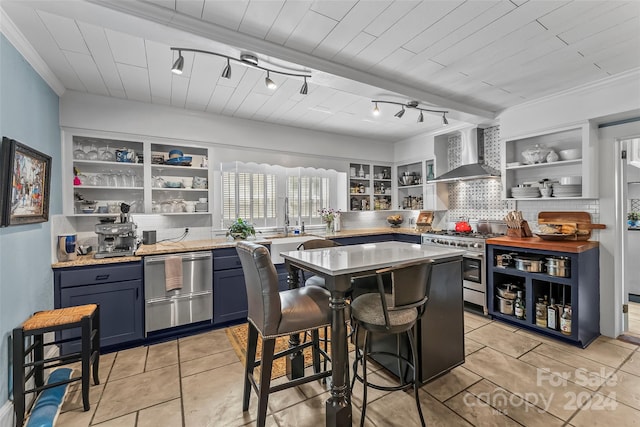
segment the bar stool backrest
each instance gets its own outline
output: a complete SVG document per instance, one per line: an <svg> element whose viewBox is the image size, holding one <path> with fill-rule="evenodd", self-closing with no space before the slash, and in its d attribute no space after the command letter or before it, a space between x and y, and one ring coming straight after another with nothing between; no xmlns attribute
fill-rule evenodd
<svg viewBox="0 0 640 427"><path fill-rule="evenodd" d="M333 247L340 246L340 244L332 240L326 239L314 239L303 242L296 248L299 250L306 250L324 248L328 248Z"/></svg>
<svg viewBox="0 0 640 427"><path fill-rule="evenodd" d="M391 283L391 298L386 298L388 305L383 307L387 319L386 310L399 310L424 306L428 299L431 285L431 275L433 260L428 259L415 262L405 263L376 271L378 281L379 291L384 293L384 275L390 275Z"/></svg>
<svg viewBox="0 0 640 427"><path fill-rule="evenodd" d="M263 336L276 335L282 316L277 273L274 265L271 260L269 252L265 246L250 242L238 242L236 248L243 268L248 304L248 318Z"/></svg>

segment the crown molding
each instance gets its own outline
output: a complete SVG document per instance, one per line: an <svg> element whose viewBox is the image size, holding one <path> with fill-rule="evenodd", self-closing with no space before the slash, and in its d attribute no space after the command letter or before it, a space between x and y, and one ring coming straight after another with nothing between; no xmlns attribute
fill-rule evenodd
<svg viewBox="0 0 640 427"><path fill-rule="evenodd" d="M0 31L39 75L59 97L63 95L66 90L64 86L45 62L28 41L0 6Z"/></svg>
<svg viewBox="0 0 640 427"><path fill-rule="evenodd" d="M640 67L622 72L615 75L592 82L587 83L548 95L507 108L500 112L499 116L509 111L516 111L520 109L528 108L535 105L548 102L560 98L588 91L605 88L614 84L622 80L633 79L636 81L640 81Z"/></svg>

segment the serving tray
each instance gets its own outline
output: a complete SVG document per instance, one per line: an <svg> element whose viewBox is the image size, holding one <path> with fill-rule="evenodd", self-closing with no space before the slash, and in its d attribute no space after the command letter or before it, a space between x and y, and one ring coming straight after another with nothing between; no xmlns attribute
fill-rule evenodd
<svg viewBox="0 0 640 427"><path fill-rule="evenodd" d="M606 225L591 222L591 214L587 212L571 211L560 211L556 212L539 212L538 217L538 224L557 225L564 230L576 229L574 233L558 233L558 235L563 237L558 239L548 238L544 238L552 234L540 233L546 236L544 237L537 234L540 238L547 240L589 240L591 236L591 230L596 229L605 229Z"/></svg>

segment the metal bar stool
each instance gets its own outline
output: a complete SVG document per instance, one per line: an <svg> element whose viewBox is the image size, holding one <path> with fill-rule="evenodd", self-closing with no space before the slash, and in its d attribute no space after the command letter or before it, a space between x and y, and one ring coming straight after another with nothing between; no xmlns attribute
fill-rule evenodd
<svg viewBox="0 0 640 427"><path fill-rule="evenodd" d="M356 379L363 383L363 397L360 427L364 426L367 401L367 387L389 391L405 390L412 387L422 427L425 423L418 395L419 384L417 373L418 357L414 337L414 328L418 320L424 313L430 290L432 260L426 259L421 261L405 263L377 271L378 293L367 293L355 298L351 303L352 317L355 327L356 358L353 367L353 379L351 385L352 391ZM371 383L367 379L367 357L377 354L397 359L400 384L396 386L384 386ZM395 335L398 344L401 334L407 335L411 353L411 359L400 354L399 348L393 353L386 351L371 351L370 332L379 335ZM407 382L400 365L404 362L407 369L411 367L413 379ZM385 282L390 280L390 293L385 293ZM358 363L362 363L362 375L358 374Z"/></svg>
<svg viewBox="0 0 640 427"><path fill-rule="evenodd" d="M18 427L23 425L25 417L25 394L30 393L39 393L44 390L57 386L81 380L83 405L85 411L89 411L89 369L92 364L94 384L99 385L98 371L99 367L100 324L99 304L90 304L80 306L37 312L27 320L19 327L13 329L13 364L14 408ZM44 371L81 360L81 376L44 385ZM80 340L81 351L45 359L45 347ZM80 328L80 337L55 340L46 344L43 339L45 333L62 331L74 328ZM25 390L27 381L33 377L35 386ZM32 353L31 361L24 361ZM30 336L32 340L25 341Z"/></svg>

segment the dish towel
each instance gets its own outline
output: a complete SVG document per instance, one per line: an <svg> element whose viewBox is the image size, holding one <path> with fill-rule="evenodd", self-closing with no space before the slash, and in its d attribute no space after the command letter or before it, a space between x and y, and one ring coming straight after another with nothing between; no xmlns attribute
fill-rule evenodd
<svg viewBox="0 0 640 427"><path fill-rule="evenodd" d="M183 287L183 282L182 257L177 256L166 258L164 262L165 266L165 286L167 292L180 289Z"/></svg>

